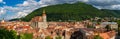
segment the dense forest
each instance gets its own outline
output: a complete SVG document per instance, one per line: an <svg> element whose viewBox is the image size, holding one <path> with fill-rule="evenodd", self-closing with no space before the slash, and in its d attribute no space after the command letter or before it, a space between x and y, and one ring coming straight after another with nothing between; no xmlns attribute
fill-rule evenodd
<svg viewBox="0 0 120 39"><path fill-rule="evenodd" d="M26 16L20 19L23 21L30 21L33 17L37 16L41 16L42 15L42 11L45 9L46 10L47 18L48 21L78 21L87 19L95 17L119 17L118 13L119 15L119 13L116 12L118 11L113 11L112 14L110 10L107 10L103 9L105 10L100 10L96 8L91 5L80 2L76 2L78 3L68 4L67 3L63 4L51 5L49 6L40 8L35 10Z"/></svg>
<svg viewBox="0 0 120 39"><path fill-rule="evenodd" d="M120 17L120 10L110 10L106 9L102 9L100 10L106 13L108 13L114 16L115 17Z"/></svg>

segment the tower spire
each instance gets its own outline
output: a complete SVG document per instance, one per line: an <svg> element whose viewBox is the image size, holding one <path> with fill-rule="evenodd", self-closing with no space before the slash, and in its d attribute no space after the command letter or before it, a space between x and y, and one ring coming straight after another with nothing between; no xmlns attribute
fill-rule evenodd
<svg viewBox="0 0 120 39"><path fill-rule="evenodd" d="M44 8L43 13L43 14L41 15L46 16L46 12Z"/></svg>
<svg viewBox="0 0 120 39"><path fill-rule="evenodd" d="M1 22L2 23L6 22L4 20L4 17Z"/></svg>
<svg viewBox="0 0 120 39"><path fill-rule="evenodd" d="M42 13L43 21L44 22L46 22L47 18L45 10L43 10L43 15Z"/></svg>
<svg viewBox="0 0 120 39"><path fill-rule="evenodd" d="M44 15L46 12L44 8L43 13Z"/></svg>
<svg viewBox="0 0 120 39"><path fill-rule="evenodd" d="M4 19L5 18L1 19L4 20Z"/></svg>

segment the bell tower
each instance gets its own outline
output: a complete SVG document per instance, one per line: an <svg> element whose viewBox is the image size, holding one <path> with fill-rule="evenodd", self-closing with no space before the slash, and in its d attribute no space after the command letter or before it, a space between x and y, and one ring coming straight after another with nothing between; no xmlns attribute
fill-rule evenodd
<svg viewBox="0 0 120 39"><path fill-rule="evenodd" d="M38 16L34 18L33 19L33 23L32 21L31 26L33 26L35 28L46 29L48 27L47 22L47 18L45 10L43 10L42 15L43 16ZM41 21L39 21L40 18ZM37 21L36 22L36 20L37 20Z"/></svg>
<svg viewBox="0 0 120 39"><path fill-rule="evenodd" d="M43 21L43 22L47 22L47 19L46 12L47 11L43 10L43 15L42 13Z"/></svg>
<svg viewBox="0 0 120 39"><path fill-rule="evenodd" d="M4 17L1 22L2 23L6 22L4 20Z"/></svg>

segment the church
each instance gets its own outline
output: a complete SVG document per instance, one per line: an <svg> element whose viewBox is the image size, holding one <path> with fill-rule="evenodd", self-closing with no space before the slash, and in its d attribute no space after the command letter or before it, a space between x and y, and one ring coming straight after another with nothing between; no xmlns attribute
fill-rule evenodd
<svg viewBox="0 0 120 39"><path fill-rule="evenodd" d="M48 27L47 22L47 18L45 10L43 10L43 12L42 16L37 16L33 18L32 17L31 24L31 25L33 28L37 28L44 29Z"/></svg>
<svg viewBox="0 0 120 39"><path fill-rule="evenodd" d="M4 17L2 21L1 19L0 26L5 26L6 24L5 19L4 21Z"/></svg>

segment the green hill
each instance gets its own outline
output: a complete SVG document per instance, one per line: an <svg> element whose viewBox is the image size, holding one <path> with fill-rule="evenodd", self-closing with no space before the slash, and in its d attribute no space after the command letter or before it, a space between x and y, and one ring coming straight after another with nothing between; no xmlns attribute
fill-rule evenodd
<svg viewBox="0 0 120 39"><path fill-rule="evenodd" d="M45 9L46 10L47 18L48 21L60 21L58 20L66 21L73 20L74 21L78 21L91 18L96 17L104 17L115 16L117 16L112 13L108 13L104 11L100 10L96 8L91 5L80 2L76 2L78 3L70 4L66 4L68 3L63 4L53 5L45 7L40 8L27 15L26 17L20 18L24 21L30 21L33 17L37 16L41 16L42 15L42 11Z"/></svg>
<svg viewBox="0 0 120 39"><path fill-rule="evenodd" d="M103 12L111 14L115 16L116 17L120 17L120 10L113 10L103 9L100 11L104 11Z"/></svg>

